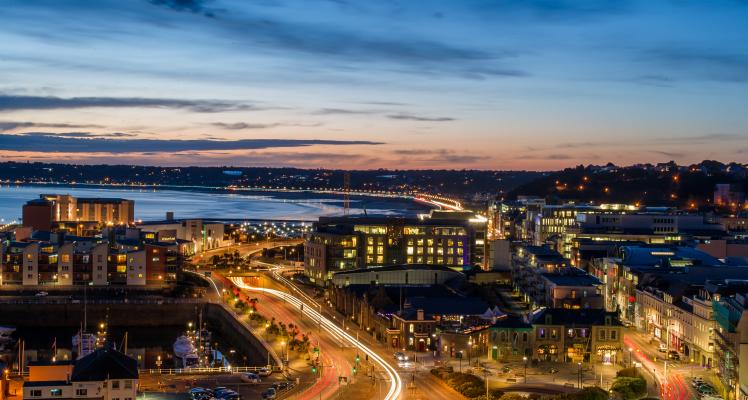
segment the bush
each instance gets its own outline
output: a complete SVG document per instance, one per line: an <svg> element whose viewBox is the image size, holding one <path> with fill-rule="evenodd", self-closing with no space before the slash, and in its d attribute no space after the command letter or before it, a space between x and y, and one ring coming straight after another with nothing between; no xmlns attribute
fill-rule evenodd
<svg viewBox="0 0 748 400"><path fill-rule="evenodd" d="M524 396L516 393L506 393L501 396L499 400L527 400L527 397Z"/></svg>
<svg viewBox="0 0 748 400"><path fill-rule="evenodd" d="M616 373L616 377L622 377L639 378L643 378L637 369L638 368L631 368L625 368L620 370Z"/></svg>
<svg viewBox="0 0 748 400"><path fill-rule="evenodd" d="M640 377L618 377L611 387L611 391L620 395L625 400L635 400L647 394L647 385L645 380Z"/></svg>
<svg viewBox="0 0 748 400"><path fill-rule="evenodd" d="M481 397L485 397L485 380L470 374L457 372L450 372L444 368L431 369L431 373L443 381L448 385L466 397L473 399Z"/></svg>

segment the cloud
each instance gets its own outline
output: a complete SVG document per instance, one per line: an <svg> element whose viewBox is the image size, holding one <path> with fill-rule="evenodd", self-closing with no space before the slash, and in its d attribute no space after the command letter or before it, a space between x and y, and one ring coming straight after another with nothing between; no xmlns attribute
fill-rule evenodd
<svg viewBox="0 0 748 400"><path fill-rule="evenodd" d="M401 120L421 121L426 122L442 122L453 121L456 119L449 117L426 117L409 114L399 113L401 114L397 114L387 115L388 119Z"/></svg>
<svg viewBox="0 0 748 400"><path fill-rule="evenodd" d="M314 127L323 125L320 123L311 123L307 124L295 123L247 123L243 122L231 123L217 122L210 125L220 128L230 130L240 130L261 129L265 129L284 126L309 127Z"/></svg>
<svg viewBox="0 0 748 400"><path fill-rule="evenodd" d="M703 79L731 82L748 82L748 54L744 54L721 52L714 49L703 49L679 47L661 47L642 51L638 58L643 61L653 61L682 76L687 75Z"/></svg>
<svg viewBox="0 0 748 400"><path fill-rule="evenodd" d="M429 149L402 149L400 150L394 150L393 153L397 155L407 156L407 162L415 162L419 163L428 162L438 162L458 164L467 164L485 160L491 158L487 156L472 154L462 154L450 149L437 149L433 150Z"/></svg>
<svg viewBox="0 0 748 400"><path fill-rule="evenodd" d="M376 145L384 143L371 141L355 140L284 139L207 140L203 139L185 140L139 139L123 139L94 137L95 135L85 136L81 133L73 133L79 136L66 136L62 134L35 132L37 133L18 135L0 134L0 150L13 151L55 152L72 153L98 153L102 152L115 153L150 152L156 150L162 153L168 153L185 151L242 150L293 147L305 147L317 145Z"/></svg>
<svg viewBox="0 0 748 400"><path fill-rule="evenodd" d="M150 3L159 6L165 7L176 11L185 12L190 12L196 14L200 14L211 18L215 17L215 11L206 7L207 1L193 0L149 0Z"/></svg>
<svg viewBox="0 0 748 400"><path fill-rule="evenodd" d="M655 154L661 155L675 159L676 158L681 158L685 157L685 153L675 152L670 152L654 150L650 150L649 152Z"/></svg>
<svg viewBox="0 0 748 400"><path fill-rule="evenodd" d="M0 132L26 128L58 128L69 129L92 128L103 128L103 126L91 124L79 124L57 123L43 123L29 122L7 121L0 121Z"/></svg>
<svg viewBox="0 0 748 400"><path fill-rule="evenodd" d="M28 136L45 137L54 137L77 138L113 138L132 137L136 137L137 135L133 133L115 132L98 133L88 132L23 132L18 135Z"/></svg>
<svg viewBox="0 0 748 400"><path fill-rule="evenodd" d="M260 109L253 105L240 102L216 100L189 100L158 98L95 97L82 97L64 98L48 96L29 96L5 94L0 93L0 111L29 110L67 109L90 108L161 108L184 109L195 112L206 113L229 111L243 111Z"/></svg>
<svg viewBox="0 0 748 400"><path fill-rule="evenodd" d="M315 112L315 114L320 115L369 115L374 114L381 113L384 111L378 110L370 110L352 109L330 108L324 108Z"/></svg>

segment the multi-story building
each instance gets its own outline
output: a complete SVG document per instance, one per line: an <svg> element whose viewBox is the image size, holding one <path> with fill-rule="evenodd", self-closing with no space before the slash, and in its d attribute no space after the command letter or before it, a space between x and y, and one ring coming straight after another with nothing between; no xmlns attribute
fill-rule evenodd
<svg viewBox="0 0 748 400"><path fill-rule="evenodd" d="M332 277L333 273L347 270L400 264L427 265L442 265L461 270L465 267L484 265L486 219L469 212L433 211L429 214L413 218L386 216L368 216L322 217L314 226L313 232L308 235L305 241L305 273L311 279L321 285Z"/></svg>
<svg viewBox="0 0 748 400"><path fill-rule="evenodd" d="M66 231L72 234L81 235L91 235L99 230L102 225L125 225L134 223L134 201L120 198L77 198L69 195L49 194L42 194L39 199L30 200L22 208L22 223L24 227L28 227L35 231Z"/></svg>
<svg viewBox="0 0 748 400"><path fill-rule="evenodd" d="M220 222L213 222L196 219L180 220L173 219L173 214L168 213L168 219L161 221L151 221L138 224L146 239L165 242L183 241L189 244L189 254L194 254L227 245L229 239L225 239L225 225Z"/></svg>
<svg viewBox="0 0 748 400"><path fill-rule="evenodd" d="M104 224L116 225L125 224L132 224L134 221L134 201L120 198L77 198L70 195L52 194L41 194L40 198L51 202L53 207L53 221L57 222L62 221L92 221Z"/></svg>
<svg viewBox="0 0 748 400"><path fill-rule="evenodd" d="M715 321L714 338L717 375L726 390L722 395L725 399L748 400L748 366L746 361L748 357L748 281L734 281L732 282L723 282L708 288L711 294Z"/></svg>
<svg viewBox="0 0 748 400"><path fill-rule="evenodd" d="M28 286L108 285L161 286L175 283L179 277L183 261L179 242L155 242L141 241L131 249L123 250L103 239L67 237L60 241L0 242L0 285L5 286L23 285Z"/></svg>
<svg viewBox="0 0 748 400"><path fill-rule="evenodd" d="M554 250L541 246L522 245L517 247L513 257L512 277L515 288L524 295L526 301L531 302L533 307L545 306L570 309L589 308L603 308L603 299L601 292L602 283L598 279L579 269L570 266L570 262Z"/></svg>
<svg viewBox="0 0 748 400"><path fill-rule="evenodd" d="M712 367L714 360L714 341L713 337L714 321L711 301L703 288L673 277L669 279L660 278L642 285L636 290L636 298L644 316L645 330L664 345L668 351L674 350L684 355L683 362L691 362L703 366Z"/></svg>
<svg viewBox="0 0 748 400"><path fill-rule="evenodd" d="M705 253L690 247L678 246L657 246L636 245L632 246L622 246L616 249L616 257L606 257L592 260L590 267L590 272L604 283L603 293L605 300L605 306L608 311L619 310L621 319L636 325L640 329L644 329L645 324L644 315L637 301L636 290L639 284L644 282L649 277L660 274L697 276L699 274L719 273L728 277L732 274L741 274L740 269L728 267L719 260Z"/></svg>
<svg viewBox="0 0 748 400"><path fill-rule="evenodd" d="M551 308L546 308L540 310L531 316L531 321L534 331L535 358L539 360L615 363L621 360L623 345L623 327L615 313L606 311L602 309L586 309L571 313L567 309Z"/></svg>
<svg viewBox="0 0 748 400"><path fill-rule="evenodd" d="M31 400L88 399L97 400L136 400L139 381L139 375L137 361L109 347L99 349L73 362L34 363L29 365L29 379L23 383L23 400Z"/></svg>

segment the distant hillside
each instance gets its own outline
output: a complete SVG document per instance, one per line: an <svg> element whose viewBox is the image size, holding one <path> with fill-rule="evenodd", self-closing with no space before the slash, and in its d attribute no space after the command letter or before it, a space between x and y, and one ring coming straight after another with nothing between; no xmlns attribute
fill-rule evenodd
<svg viewBox="0 0 748 400"><path fill-rule="evenodd" d="M576 167L553 173L519 186L507 194L506 198L515 198L519 195L531 195L544 197L553 202L573 201L603 203L619 203L676 206L686 208L698 208L711 206L715 185L723 183L735 184L738 188L748 188L748 176L745 164L724 164L714 161L705 161L691 166L679 166L672 162L654 165L649 164L626 167L618 167L613 165L601 166Z"/></svg>
<svg viewBox="0 0 748 400"><path fill-rule="evenodd" d="M454 196L471 197L480 194L493 198L496 194L508 191L539 177L542 173L527 171L432 170L366 170L350 171L325 169L272 168L211 167L163 167L120 165L93 165L5 162L0 164L0 181L108 184L183 185L219 186L223 187L231 185L253 187L333 189L342 188L346 172L350 173L350 185L352 190L379 190L403 192L417 191Z"/></svg>

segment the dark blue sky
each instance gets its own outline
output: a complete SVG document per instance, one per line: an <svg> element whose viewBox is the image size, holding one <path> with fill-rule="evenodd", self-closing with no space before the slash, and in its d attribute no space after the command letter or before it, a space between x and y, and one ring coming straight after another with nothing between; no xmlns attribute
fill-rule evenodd
<svg viewBox="0 0 748 400"><path fill-rule="evenodd" d="M586 163L679 161L685 163L709 159L746 162L748 153L748 1L662 1L378 0L222 1L156 0L39 1L5 0L0 13L0 157L13 159L107 161L178 165L290 165L314 167L512 168L545 169ZM25 142L11 135L34 136ZM188 140L170 145L169 140Z"/></svg>

